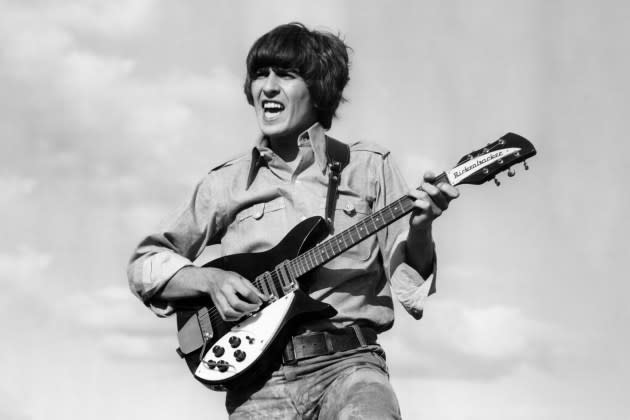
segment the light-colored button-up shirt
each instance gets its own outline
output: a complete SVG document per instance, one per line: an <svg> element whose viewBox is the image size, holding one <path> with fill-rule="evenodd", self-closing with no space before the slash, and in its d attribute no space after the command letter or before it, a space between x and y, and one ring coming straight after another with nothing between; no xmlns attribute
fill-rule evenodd
<svg viewBox="0 0 630 420"><path fill-rule="evenodd" d="M143 240L132 257L128 271L131 290L159 316L167 316L175 310L170 303L157 301L154 297L176 272L199 257L207 246L219 245L223 255L265 251L276 245L291 228L306 218L315 215L324 216L328 181L325 133L321 125L316 124L298 137L299 155L294 169L273 152L264 138L259 140L256 153L247 153L212 170L198 183L191 199L163 229ZM319 330L347 326L354 323L381 331L389 329L394 321L392 290L408 312L416 318L421 318L425 298L435 291L435 263L433 274L425 281L412 267L405 263L405 242L408 231L408 217L404 217L346 251L313 272L309 292L310 296L333 306L338 313L333 317L310 322L302 327L306 330ZM408 190L406 183L391 159L389 152L375 145L359 142L350 145L350 162L342 172L334 216L334 233L340 232L406 194Z"/></svg>

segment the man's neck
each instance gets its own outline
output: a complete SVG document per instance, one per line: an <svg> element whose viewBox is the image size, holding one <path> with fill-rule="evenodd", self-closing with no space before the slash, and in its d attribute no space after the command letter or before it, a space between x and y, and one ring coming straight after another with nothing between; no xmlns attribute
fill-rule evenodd
<svg viewBox="0 0 630 420"><path fill-rule="evenodd" d="M299 153L299 149L297 140L297 136L292 136L290 137L278 138L274 138L270 139L269 146L277 156L279 156L283 160L290 165L294 164L297 160Z"/></svg>

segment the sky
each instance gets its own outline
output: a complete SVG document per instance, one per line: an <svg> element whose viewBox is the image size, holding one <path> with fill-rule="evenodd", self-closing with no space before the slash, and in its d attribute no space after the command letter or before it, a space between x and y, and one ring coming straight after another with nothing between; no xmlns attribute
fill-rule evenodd
<svg viewBox="0 0 630 420"><path fill-rule="evenodd" d="M503 1L282 1L34 0L0 0L0 236L0 325L4 342L0 349L0 419L121 419L224 418L223 394L209 391L194 380L176 353L175 319L158 319L129 293L125 267L135 245L186 200L196 182L211 168L249 148L258 133L254 117L242 92L245 56L254 39L279 24L294 21L340 34L352 48L351 82L330 134L340 139L373 141L389 149L411 186L418 183L423 170L448 170L465 154L512 131L532 140L539 153L511 179L501 175L502 185L461 186L461 196L434 225L439 260L438 293L429 299L422 321L415 321L397 306L395 326L381 337L404 418L461 419L630 419L629 387L628 286L626 274L629 200L624 180L630 148L624 139L630 94L628 47L630 8L624 1L553 0Z"/></svg>

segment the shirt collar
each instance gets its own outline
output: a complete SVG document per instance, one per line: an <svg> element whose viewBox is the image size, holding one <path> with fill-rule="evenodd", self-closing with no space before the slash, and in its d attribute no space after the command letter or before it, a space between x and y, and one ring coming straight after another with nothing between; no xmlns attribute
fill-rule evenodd
<svg viewBox="0 0 630 420"><path fill-rule="evenodd" d="M316 162L324 173L327 166L326 141L325 130L319 122L317 122L300 134L297 141L299 147L311 147L313 151ZM264 152L269 149L269 139L265 136L260 136L255 146L252 151L252 156L247 185L247 189L254 180L261 166L266 165L269 154Z"/></svg>

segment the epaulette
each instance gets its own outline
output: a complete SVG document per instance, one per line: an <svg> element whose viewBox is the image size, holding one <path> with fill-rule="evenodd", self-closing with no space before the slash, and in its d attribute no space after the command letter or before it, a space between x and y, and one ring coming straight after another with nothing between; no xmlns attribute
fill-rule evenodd
<svg viewBox="0 0 630 420"><path fill-rule="evenodd" d="M353 143L350 147L351 151L366 151L378 154L384 157L388 155L391 152L380 145L373 143L361 141Z"/></svg>
<svg viewBox="0 0 630 420"><path fill-rule="evenodd" d="M249 153L241 153L235 157L224 162L209 170L209 173L216 171L223 168L231 166L236 163L243 160L244 159L249 157Z"/></svg>

